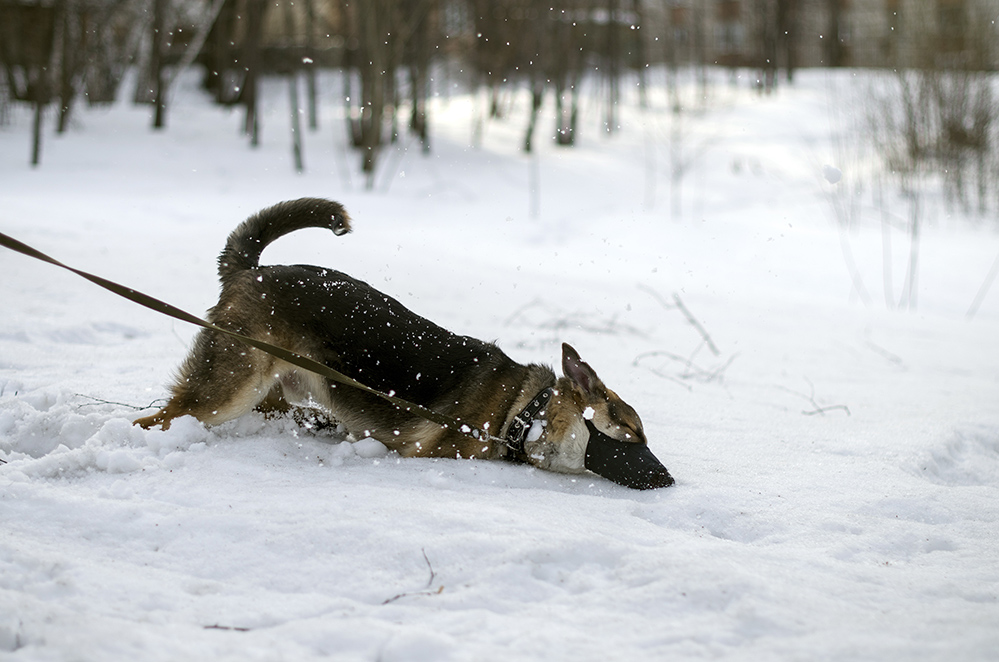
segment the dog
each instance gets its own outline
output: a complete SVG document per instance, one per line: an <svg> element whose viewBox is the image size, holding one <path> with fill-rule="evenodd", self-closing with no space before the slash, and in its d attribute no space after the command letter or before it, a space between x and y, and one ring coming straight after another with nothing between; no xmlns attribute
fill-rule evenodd
<svg viewBox="0 0 999 662"><path fill-rule="evenodd" d="M233 231L217 261L222 294L206 318L215 325L290 350L324 364L368 386L463 421L471 421L490 434L477 439L416 416L376 396L301 369L213 329L201 329L173 382L168 403L155 414L134 421L138 426L168 428L174 418L189 415L209 426L235 419L255 409L270 412L291 412L304 403L317 405L356 438L373 437L403 457L506 459L527 463L549 471L577 474L600 464L598 445L606 459L632 456L632 464L617 471L626 473L624 483L640 473L639 487L664 487L674 481L649 451L641 419L635 410L610 389L569 344L562 344L562 378L545 365L522 365L512 360L494 344L453 333L410 311L396 300L348 274L317 266L258 265L263 248L287 233L310 227L328 228L337 236L351 231L351 220L342 205L325 199L305 198L277 204L250 217ZM647 466L649 456L661 469ZM644 453L640 461L629 449Z"/></svg>

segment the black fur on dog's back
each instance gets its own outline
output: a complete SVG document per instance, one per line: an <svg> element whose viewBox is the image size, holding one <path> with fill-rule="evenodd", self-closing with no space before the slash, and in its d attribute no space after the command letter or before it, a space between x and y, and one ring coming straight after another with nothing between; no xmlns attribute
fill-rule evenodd
<svg viewBox="0 0 999 662"><path fill-rule="evenodd" d="M494 380L499 374L519 383L526 369L513 361L494 344L454 333L415 313L398 301L360 280L335 270L305 265L276 265L261 267L251 277L237 278L235 283L251 285L238 293L239 299L225 297L225 305L240 310L255 309L263 319L280 320L290 337L315 339L320 341L307 349L312 356L373 388L431 408L445 409L467 396L473 384ZM267 292L267 300L261 300L258 289ZM369 408L379 403L372 399Z"/></svg>
<svg viewBox="0 0 999 662"><path fill-rule="evenodd" d="M218 272L223 285L241 271L258 268L260 256L265 247L280 237L297 230L312 227L331 229L338 236L350 231L350 218L340 203L318 198L302 198L295 200L283 202L258 212L239 225L229 236L225 247L218 258Z"/></svg>

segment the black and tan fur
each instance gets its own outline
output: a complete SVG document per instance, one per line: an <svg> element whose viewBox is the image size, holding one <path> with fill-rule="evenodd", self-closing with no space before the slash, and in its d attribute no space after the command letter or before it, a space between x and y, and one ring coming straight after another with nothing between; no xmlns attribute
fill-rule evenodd
<svg viewBox="0 0 999 662"><path fill-rule="evenodd" d="M219 259L221 298L207 316L211 323L291 350L325 364L373 388L469 422L502 439L515 416L544 388L555 387L542 435L525 443L526 460L541 468L570 473L582 472L588 435L583 416L591 419L598 429L616 440L647 443L636 411L610 390L568 344L563 345L562 368L565 376L558 378L548 366L517 364L493 344L452 333L406 309L400 302L341 272L314 266L258 266L262 249L282 235L306 227L326 227L338 235L350 231L350 219L340 203L308 198L278 204L249 218L232 233ZM405 412L375 396L325 380L212 330L201 330L176 377L168 404L155 414L135 421L143 427L169 426L172 419L190 414L209 426L237 418L262 405L284 411L290 402L322 407L356 437L369 435L404 456L496 459L506 456L507 448L500 442L474 440Z"/></svg>

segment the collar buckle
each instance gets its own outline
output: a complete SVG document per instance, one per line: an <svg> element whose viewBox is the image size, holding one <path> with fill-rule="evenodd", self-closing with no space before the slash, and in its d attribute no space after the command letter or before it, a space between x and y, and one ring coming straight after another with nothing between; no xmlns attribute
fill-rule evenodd
<svg viewBox="0 0 999 662"><path fill-rule="evenodd" d="M524 455L524 443L528 432L537 416L544 411L545 406L549 403L554 393L554 387L548 387L536 395L513 419L506 434L505 443L511 453L510 459L522 459Z"/></svg>

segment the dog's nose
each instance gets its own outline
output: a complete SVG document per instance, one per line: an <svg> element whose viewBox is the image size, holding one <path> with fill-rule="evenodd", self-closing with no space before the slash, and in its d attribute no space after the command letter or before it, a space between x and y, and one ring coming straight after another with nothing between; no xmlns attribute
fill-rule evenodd
<svg viewBox="0 0 999 662"><path fill-rule="evenodd" d="M668 487L674 484L674 480L665 467L644 443L624 442L616 440L600 432L590 421L586 421L589 434L584 463L586 469L624 486L635 489L654 489Z"/></svg>

